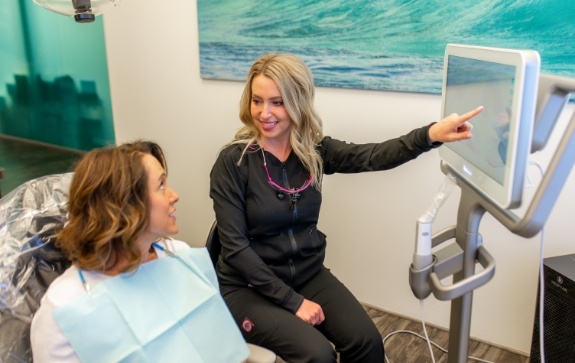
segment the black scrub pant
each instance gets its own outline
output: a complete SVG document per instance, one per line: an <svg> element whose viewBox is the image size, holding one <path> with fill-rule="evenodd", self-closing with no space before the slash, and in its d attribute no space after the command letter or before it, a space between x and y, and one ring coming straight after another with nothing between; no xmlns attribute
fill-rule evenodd
<svg viewBox="0 0 575 363"><path fill-rule="evenodd" d="M274 304L254 289L249 287L221 286L222 295L247 342L261 346L273 351L284 360L291 363L306 362L314 362L323 363L336 362L337 355L331 343L340 354L341 363L357 362L366 363L384 363L384 350L382 338L370 317L349 290L326 268L322 270L302 286L295 290L307 299L316 302L322 307L326 320L318 326L313 326L303 321L294 314Z"/></svg>

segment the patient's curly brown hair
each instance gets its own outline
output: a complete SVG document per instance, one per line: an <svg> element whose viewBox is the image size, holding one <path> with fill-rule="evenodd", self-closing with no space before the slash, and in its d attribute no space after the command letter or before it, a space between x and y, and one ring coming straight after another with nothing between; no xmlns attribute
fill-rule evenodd
<svg viewBox="0 0 575 363"><path fill-rule="evenodd" d="M57 235L59 246L80 269L104 272L115 266L121 255L128 262L119 272L131 271L137 268L141 260L141 253L135 241L148 228L150 215L148 193L148 176L142 160L144 154L150 154L156 158L167 172L167 167L163 151L159 145L150 141L139 140L135 142L92 150L84 155L75 168L69 194L68 221L62 230Z"/></svg>

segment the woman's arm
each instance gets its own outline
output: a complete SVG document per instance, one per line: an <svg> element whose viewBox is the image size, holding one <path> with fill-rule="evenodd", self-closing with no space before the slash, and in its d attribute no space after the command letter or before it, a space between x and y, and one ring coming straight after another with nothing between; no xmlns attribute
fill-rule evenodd
<svg viewBox="0 0 575 363"><path fill-rule="evenodd" d="M341 173L356 173L370 171L378 171L391 169L403 164L434 148L441 146L443 142L448 142L467 139L471 137L472 125L467 121L483 110L482 106L463 115L453 114L440 121L411 131L407 134L378 143L356 144L346 142L325 137L320 146L319 150L324 161L324 174Z"/></svg>

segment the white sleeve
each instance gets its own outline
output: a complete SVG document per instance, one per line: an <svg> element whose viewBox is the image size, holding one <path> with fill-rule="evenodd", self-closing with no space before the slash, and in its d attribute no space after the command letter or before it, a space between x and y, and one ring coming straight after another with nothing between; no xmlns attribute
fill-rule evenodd
<svg viewBox="0 0 575 363"><path fill-rule="evenodd" d="M69 279L74 275L65 273L52 283L43 297L41 303L40 307L34 315L31 326L31 343L33 359L34 363L75 363L80 362L69 341L62 332L53 316L53 312L61 305L60 292L62 288L68 288L69 294L74 289Z"/></svg>
<svg viewBox="0 0 575 363"><path fill-rule="evenodd" d="M166 247L169 251L176 252L191 248L188 244L182 241L173 239L164 239L163 242Z"/></svg>

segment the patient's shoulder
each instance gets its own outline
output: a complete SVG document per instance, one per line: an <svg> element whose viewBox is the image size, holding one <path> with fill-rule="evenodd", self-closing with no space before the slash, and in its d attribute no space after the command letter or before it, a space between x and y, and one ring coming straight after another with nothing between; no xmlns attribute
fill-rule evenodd
<svg viewBox="0 0 575 363"><path fill-rule="evenodd" d="M188 249L191 247L188 243L179 240L168 238L167 238L162 241L164 245L169 251L176 252Z"/></svg>

